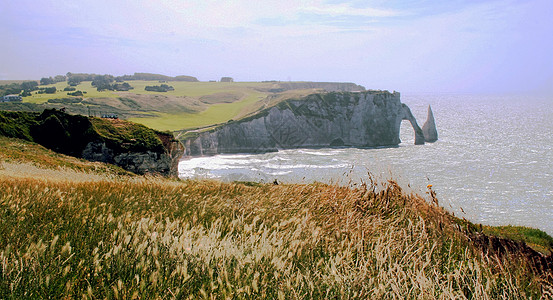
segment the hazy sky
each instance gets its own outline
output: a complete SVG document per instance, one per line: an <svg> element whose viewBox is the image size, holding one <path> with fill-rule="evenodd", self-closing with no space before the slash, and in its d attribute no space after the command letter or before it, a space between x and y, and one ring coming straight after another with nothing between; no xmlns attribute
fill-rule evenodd
<svg viewBox="0 0 553 300"><path fill-rule="evenodd" d="M403 92L518 92L553 89L553 0L534 0L462 1L458 0L356 1L291 1L287 0L267 1L197 1L157 0L153 1L85 0L74 1L0 0L0 79L33 79L71 72L81 72L118 75L146 72L174 75L191 75L205 81L231 75L237 81L283 80L326 81L347 81L361 84L368 88L395 90Z"/></svg>

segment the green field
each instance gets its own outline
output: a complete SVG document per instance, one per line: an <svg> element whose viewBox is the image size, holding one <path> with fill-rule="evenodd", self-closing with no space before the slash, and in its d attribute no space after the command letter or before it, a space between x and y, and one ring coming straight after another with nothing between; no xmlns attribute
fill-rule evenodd
<svg viewBox="0 0 553 300"><path fill-rule="evenodd" d="M56 99L72 97L67 95L68 92L62 90L69 85L65 82L59 82L53 85L44 85L38 87L56 87L57 91L55 94L38 94L36 91L32 92L32 96L26 97L23 98L23 102L36 103L38 104L47 102L49 98L50 99ZM110 91L106 91L98 92L95 87L92 86L90 81L86 82L83 82L77 86L75 88L84 92L87 92L84 97L87 98L113 98L118 96L115 93Z"/></svg>
<svg viewBox="0 0 553 300"><path fill-rule="evenodd" d="M162 83L155 81L137 81L129 81L129 84L135 88L128 92L139 95L153 95L164 96L187 97L198 98L209 95L220 93L243 93L247 94L254 93L259 93L256 89L270 88L272 83L244 82L235 82L231 83L223 82L190 82L178 81ZM55 94L38 94L35 90L30 97L24 97L24 102L37 103L43 103L48 101L48 99L54 99L70 97L63 89L68 86L66 82L59 82L53 85L45 85L39 87L56 87L57 91ZM83 98L113 98L128 94L127 92L107 91L98 92L94 86L92 86L90 81L85 81L74 88L86 93ZM175 91L161 92L146 91L145 86L161 85L159 84L166 84L174 87ZM225 101L224 97L221 101Z"/></svg>
<svg viewBox="0 0 553 300"><path fill-rule="evenodd" d="M66 81L40 87L56 87L56 94L38 94L35 90L30 97L24 97L23 102L32 105L38 105L35 111L51 107L58 108L65 107L68 112L78 114L90 114L98 116L106 113L117 114L122 118L146 125L159 130L179 131L185 129L194 128L218 124L242 117L259 109L271 100L308 94L314 91L313 89L303 90L299 89L277 93L270 91L280 86L274 82L194 82L174 81L166 82L137 80L128 82L135 88L129 91L106 91L98 92L89 80L74 87L78 90L85 92L81 102L63 98L75 98L63 90L67 85ZM145 91L145 86L167 84L174 87L174 91L162 92ZM12 105L6 109L14 109Z"/></svg>
<svg viewBox="0 0 553 300"><path fill-rule="evenodd" d="M196 113L180 113L176 114L166 113L159 113L158 117L146 118L130 118L129 120L134 122L141 123L149 127L161 130L175 131L187 128L193 128L200 127L227 122L227 121L239 116L250 106L259 101L265 98L265 94L257 92L253 92L248 95L239 101L231 103L220 103L209 106L206 110Z"/></svg>

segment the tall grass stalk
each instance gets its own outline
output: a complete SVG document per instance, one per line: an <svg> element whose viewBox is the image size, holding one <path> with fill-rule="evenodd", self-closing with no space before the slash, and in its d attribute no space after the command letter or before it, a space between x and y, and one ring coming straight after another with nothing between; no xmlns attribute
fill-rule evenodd
<svg viewBox="0 0 553 300"><path fill-rule="evenodd" d="M552 294L552 278L526 267L522 257L485 254L473 245L462 227L447 212L415 195L407 195L392 181L379 193L369 186L354 189L332 185L265 185L254 187L236 183L225 184L212 181L174 181L152 178L128 178L119 180L65 181L47 181L28 178L0 178L0 298L9 299L54 297L130 299L161 298L260 298L283 299L314 298L447 298L536 298Z"/></svg>

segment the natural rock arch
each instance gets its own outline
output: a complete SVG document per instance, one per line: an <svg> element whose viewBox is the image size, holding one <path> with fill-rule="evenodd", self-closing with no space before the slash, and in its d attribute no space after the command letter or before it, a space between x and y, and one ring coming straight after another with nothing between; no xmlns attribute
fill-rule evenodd
<svg viewBox="0 0 553 300"><path fill-rule="evenodd" d="M399 132L400 125L402 120L408 120L411 124L412 127L414 131L415 139L415 145L421 145L425 143L425 138L422 130L419 126L415 118L411 112L408 106L404 104L402 104L402 116L398 121L397 127Z"/></svg>

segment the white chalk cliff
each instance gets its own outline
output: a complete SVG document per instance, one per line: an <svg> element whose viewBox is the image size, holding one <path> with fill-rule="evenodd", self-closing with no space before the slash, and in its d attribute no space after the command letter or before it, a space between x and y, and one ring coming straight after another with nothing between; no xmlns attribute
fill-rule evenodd
<svg viewBox="0 0 553 300"><path fill-rule="evenodd" d="M365 91L361 92L334 92L313 94L300 99L290 99L243 119L230 122L208 130L189 133L184 140L187 156L213 155L224 153L260 153L276 151L280 149L339 147L357 147L361 148L387 146L397 146L400 142L399 133L402 120L410 120L415 136L415 144L425 144L425 136L407 105L401 103L399 92L391 93L387 91Z"/></svg>

